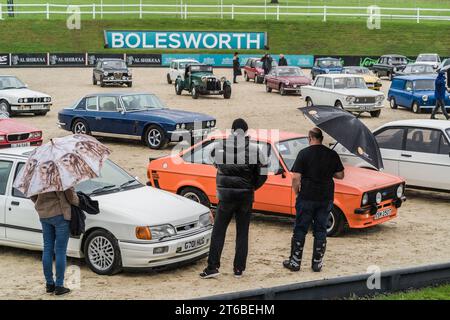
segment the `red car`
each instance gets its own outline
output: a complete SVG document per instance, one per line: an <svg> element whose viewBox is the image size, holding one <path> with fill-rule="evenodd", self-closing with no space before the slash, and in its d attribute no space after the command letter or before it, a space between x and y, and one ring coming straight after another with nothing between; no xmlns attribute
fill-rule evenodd
<svg viewBox="0 0 450 320"><path fill-rule="evenodd" d="M288 93L301 93L301 87L307 85L311 85L311 79L304 74L301 68L293 66L285 66L281 67L277 67L272 69L268 75L266 75L266 92L272 92L272 90L278 90L281 95L285 95Z"/></svg>
<svg viewBox="0 0 450 320"><path fill-rule="evenodd" d="M257 83L263 83L265 75L264 74L263 64L260 58L249 58L246 63L246 64L243 69L244 69L244 77L246 81L253 80ZM274 60L272 63L272 67L276 67L278 63Z"/></svg>
<svg viewBox="0 0 450 320"><path fill-rule="evenodd" d="M20 147L29 146L40 146L42 143L42 131L38 130L33 127L24 124L10 119L4 114L0 113L0 148Z"/></svg>

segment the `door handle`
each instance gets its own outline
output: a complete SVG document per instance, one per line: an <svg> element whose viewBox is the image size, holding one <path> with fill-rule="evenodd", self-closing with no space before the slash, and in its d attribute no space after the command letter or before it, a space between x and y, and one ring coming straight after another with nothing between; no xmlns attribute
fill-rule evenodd
<svg viewBox="0 0 450 320"><path fill-rule="evenodd" d="M413 156L409 154L403 154L402 152L401 156L404 157L408 157L409 158Z"/></svg>
<svg viewBox="0 0 450 320"><path fill-rule="evenodd" d="M103 118L99 117L95 117L95 120L101 120Z"/></svg>
<svg viewBox="0 0 450 320"><path fill-rule="evenodd" d="M19 206L20 204L20 202L16 201L12 201L11 204L13 206Z"/></svg>

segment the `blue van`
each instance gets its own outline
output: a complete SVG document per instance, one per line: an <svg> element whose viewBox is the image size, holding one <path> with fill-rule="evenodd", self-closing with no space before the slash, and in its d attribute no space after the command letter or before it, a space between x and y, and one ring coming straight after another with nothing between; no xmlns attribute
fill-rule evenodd
<svg viewBox="0 0 450 320"><path fill-rule="evenodd" d="M388 94L388 98L391 108L396 110L398 106L410 109L415 113L419 113L423 110L431 110L435 107L436 100L434 95L436 75L414 75L412 76L400 76L393 78ZM448 92L446 92L445 103L446 107L450 112L450 98Z"/></svg>

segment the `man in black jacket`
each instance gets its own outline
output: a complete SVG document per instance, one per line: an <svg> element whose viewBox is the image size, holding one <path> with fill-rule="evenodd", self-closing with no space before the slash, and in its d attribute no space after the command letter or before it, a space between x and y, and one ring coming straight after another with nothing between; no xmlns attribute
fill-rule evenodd
<svg viewBox="0 0 450 320"><path fill-rule="evenodd" d="M248 251L248 236L251 211L254 198L254 192L264 184L267 178L266 172L263 172L267 164L267 157L261 151L256 143L252 142L246 134L248 127L247 123L242 119L236 119L232 126L232 134L215 148L212 154L214 163L217 168L216 184L217 188L218 203L212 235L207 268L200 274L200 278L211 278L219 275L220 260L227 229L232 217L235 216L236 224L236 249L234 261L234 275L239 278L245 269Z"/></svg>
<svg viewBox="0 0 450 320"><path fill-rule="evenodd" d="M281 55L280 53L279 58L278 66L288 66L287 60L286 59L282 53Z"/></svg>

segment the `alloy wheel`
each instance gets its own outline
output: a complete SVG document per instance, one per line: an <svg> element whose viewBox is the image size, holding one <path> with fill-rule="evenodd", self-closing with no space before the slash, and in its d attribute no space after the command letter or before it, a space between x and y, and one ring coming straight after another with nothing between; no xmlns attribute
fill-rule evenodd
<svg viewBox="0 0 450 320"><path fill-rule="evenodd" d="M188 199L194 201L198 203L201 203L201 201L199 197L196 193L192 192L188 192L183 195L183 196Z"/></svg>
<svg viewBox="0 0 450 320"><path fill-rule="evenodd" d="M330 232L334 227L336 222L335 219L333 212L330 211L327 222L327 232Z"/></svg>
<svg viewBox="0 0 450 320"><path fill-rule="evenodd" d="M6 104L7 103L2 102L1 104L0 102L0 111L4 113L7 113L8 112L8 108Z"/></svg>
<svg viewBox="0 0 450 320"><path fill-rule="evenodd" d="M99 235L90 242L88 250L88 254L89 260L93 266L99 270L104 271L109 269L113 265L115 258L115 253L113 244L105 237Z"/></svg>
<svg viewBox="0 0 450 320"><path fill-rule="evenodd" d="M158 147L161 143L161 134L158 129L151 129L148 133L148 143L153 147Z"/></svg>
<svg viewBox="0 0 450 320"><path fill-rule="evenodd" d="M77 122L74 127L74 130L76 134L86 134L87 132L87 130L85 124L82 122Z"/></svg>

